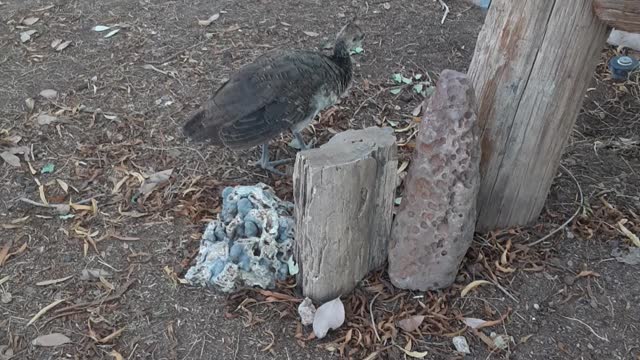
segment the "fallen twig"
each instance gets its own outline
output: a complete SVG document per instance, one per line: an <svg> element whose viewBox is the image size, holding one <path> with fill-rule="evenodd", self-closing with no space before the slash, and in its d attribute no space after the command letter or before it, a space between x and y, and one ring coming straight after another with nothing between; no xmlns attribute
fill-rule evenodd
<svg viewBox="0 0 640 360"><path fill-rule="evenodd" d="M537 240L525 245L531 247L536 245L546 240L555 234L563 229L573 221L577 216L580 212L584 205L584 198L582 189L578 181L575 177L567 168L560 164L560 168L566 172L574 181L578 189L580 198L580 205L572 216L566 221L561 225L548 234L541 238Z"/></svg>
<svg viewBox="0 0 640 360"><path fill-rule="evenodd" d="M573 318L562 316L563 318L580 323L581 324L588 328L593 335L600 339L604 341L609 342L608 338L604 337L601 336L596 333L593 328L584 322L576 318Z"/></svg>

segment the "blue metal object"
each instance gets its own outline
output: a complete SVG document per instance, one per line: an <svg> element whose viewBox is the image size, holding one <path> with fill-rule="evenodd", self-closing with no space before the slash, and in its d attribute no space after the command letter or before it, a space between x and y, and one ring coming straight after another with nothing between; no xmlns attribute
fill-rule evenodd
<svg viewBox="0 0 640 360"><path fill-rule="evenodd" d="M639 67L639 61L629 56L616 56L611 58L608 64L611 72L612 79L617 80L626 80L631 72Z"/></svg>
<svg viewBox="0 0 640 360"><path fill-rule="evenodd" d="M491 1L492 0L482 0L478 1L480 7L484 9L488 9L490 7Z"/></svg>

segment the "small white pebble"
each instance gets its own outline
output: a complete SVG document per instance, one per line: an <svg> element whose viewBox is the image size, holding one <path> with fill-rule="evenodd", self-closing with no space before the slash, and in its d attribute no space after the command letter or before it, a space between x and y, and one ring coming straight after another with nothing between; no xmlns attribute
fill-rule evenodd
<svg viewBox="0 0 640 360"><path fill-rule="evenodd" d="M533 306L535 310L540 310L540 305L536 303L533 305Z"/></svg>

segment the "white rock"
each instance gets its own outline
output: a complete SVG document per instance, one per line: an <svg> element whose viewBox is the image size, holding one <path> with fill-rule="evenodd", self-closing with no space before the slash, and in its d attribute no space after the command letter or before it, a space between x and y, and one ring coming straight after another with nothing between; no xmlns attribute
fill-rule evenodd
<svg viewBox="0 0 640 360"><path fill-rule="evenodd" d="M310 298L307 297L298 307L298 312L301 319L302 324L305 326L313 324L316 311L316 309L312 302Z"/></svg>
<svg viewBox="0 0 640 360"><path fill-rule="evenodd" d="M457 336L452 339L454 346L458 352L466 354L470 354L470 349L465 337L461 336Z"/></svg>

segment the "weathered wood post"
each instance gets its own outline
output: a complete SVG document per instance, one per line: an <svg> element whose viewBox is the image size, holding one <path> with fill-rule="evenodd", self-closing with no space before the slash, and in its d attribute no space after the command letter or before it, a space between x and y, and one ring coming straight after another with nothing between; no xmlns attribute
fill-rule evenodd
<svg viewBox="0 0 640 360"><path fill-rule="evenodd" d="M640 33L640 1L636 0L593 0L593 7L598 18L613 27L619 30L635 33Z"/></svg>
<svg viewBox="0 0 640 360"><path fill-rule="evenodd" d="M571 132L593 73L609 32L607 25L595 16L592 0L494 0L492 4L479 37L468 73L473 83L479 104L478 118L482 133L481 144L482 151L481 166L482 179L478 201L478 215L477 230L481 231L526 224L536 220L542 209L559 163L564 146ZM601 1L597 3L631 4L639 1Z"/></svg>
<svg viewBox="0 0 640 360"><path fill-rule="evenodd" d="M324 302L349 292L371 271L382 266L387 259L387 248L390 235L397 174L397 151L393 129L373 127L361 130L351 130L335 135L330 141L319 148L298 153L293 174L296 227L295 255L299 265L298 282L305 296L319 302Z"/></svg>

